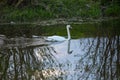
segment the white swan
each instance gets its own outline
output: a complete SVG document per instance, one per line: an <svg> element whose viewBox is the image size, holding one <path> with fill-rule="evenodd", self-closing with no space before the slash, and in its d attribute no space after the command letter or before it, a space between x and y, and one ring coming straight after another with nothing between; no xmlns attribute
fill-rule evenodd
<svg viewBox="0 0 120 80"><path fill-rule="evenodd" d="M66 38L61 36L58 36L54 35L56 36L51 36L47 37L46 41L51 41L56 42L54 41L59 42L67 40L69 40L71 39L69 28L71 28L71 26L69 25L66 26L68 37L66 40Z"/></svg>

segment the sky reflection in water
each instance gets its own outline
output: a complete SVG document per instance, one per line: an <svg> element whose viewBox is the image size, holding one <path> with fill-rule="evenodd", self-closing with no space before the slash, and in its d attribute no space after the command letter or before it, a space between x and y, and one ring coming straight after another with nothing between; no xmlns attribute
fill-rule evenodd
<svg viewBox="0 0 120 80"><path fill-rule="evenodd" d="M55 49L56 53L57 54L53 54L60 63L61 64L63 65L62 70L64 70L68 72L67 79L65 80L78 80L76 79L85 80L83 79L92 80L103 79L103 80L108 78L109 80L110 78L111 77L106 77L108 75L114 75L114 74L116 71L117 70L115 65L111 65L115 63L118 57L116 57L118 53L117 54L118 50L115 48L120 44L115 41L119 40L119 36L115 36L110 38L104 37L89 38L73 39L71 40L69 46L69 41L66 41L62 43L49 45L51 46ZM109 50L114 49L115 49L115 52L112 52ZM69 52L68 50L72 51L72 53L71 54L67 53ZM105 74L106 76L101 76L101 74ZM111 70L116 70L114 71L111 74ZM112 61L109 61L110 58L112 58ZM105 71L102 72L103 68ZM115 79L118 79L116 78L112 77ZM112 46L109 48L107 47ZM107 55L106 53L107 50ZM113 54L115 55L110 55ZM111 68L106 68L109 67ZM105 63L104 61L105 59ZM69 48L71 49L68 49ZM104 72L106 73L103 73Z"/></svg>
<svg viewBox="0 0 120 80"><path fill-rule="evenodd" d="M116 74L119 70L119 47L118 47L120 44L119 42L120 40L119 36L114 36L110 37L103 37L89 38L71 39L70 41L66 41L59 43L60 42L49 44L51 45L45 46L47 45L40 46L36 45L38 46L33 45L34 42L36 44L34 40L33 40L32 46L17 46L19 47L12 46L8 48L1 48L0 55L0 63L1 63L0 67L1 69L0 76L2 76L1 79L9 79L7 78L14 79L24 79L28 80L32 78L34 79L53 80L57 79L66 80L98 80L96 79L106 80L111 78L108 76L113 76L112 78L115 79L116 80L118 74ZM38 38L37 41L39 42Z"/></svg>

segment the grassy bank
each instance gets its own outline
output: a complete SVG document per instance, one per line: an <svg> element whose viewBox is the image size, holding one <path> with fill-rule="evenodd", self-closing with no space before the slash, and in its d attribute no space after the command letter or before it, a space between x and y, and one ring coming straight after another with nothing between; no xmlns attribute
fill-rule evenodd
<svg viewBox="0 0 120 80"><path fill-rule="evenodd" d="M46 1L42 1L39 5L29 5L22 7L17 7L6 5L1 7L0 10L0 22L8 22L12 21L23 22L38 21L51 19L62 18L70 18L74 17L85 18L100 18L102 16L101 11L100 2L95 1L97 2L86 0L69 0L71 1L67 0L59 0L53 1L55 0L50 1L44 0ZM108 5L104 11L104 15L107 17L111 16L115 17L113 16L119 16L120 12L120 6L112 4L113 5Z"/></svg>

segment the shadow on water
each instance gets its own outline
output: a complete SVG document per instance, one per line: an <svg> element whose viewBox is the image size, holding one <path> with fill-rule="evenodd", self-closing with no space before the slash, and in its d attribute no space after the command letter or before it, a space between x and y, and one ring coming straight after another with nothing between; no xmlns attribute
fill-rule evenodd
<svg viewBox="0 0 120 80"><path fill-rule="evenodd" d="M85 40L87 41L83 41L82 44L86 45L86 46L82 48L83 52L85 53L82 57L78 62L76 66L76 70L78 71L78 78L80 80L119 80L120 78L120 51L119 53L120 47L120 37L118 36L114 36L110 37L104 37L90 38ZM84 74L80 75L82 74L79 74L80 72Z"/></svg>
<svg viewBox="0 0 120 80"><path fill-rule="evenodd" d="M92 27L92 30L95 35L92 38L91 35L88 37L84 37L76 39L72 39L61 43L58 42L54 43L45 42L41 37L39 38L27 38L23 37L7 38L6 40L4 35L0 35L0 80L119 80L120 78L120 34L120 30L119 25L120 25L119 21L111 21L109 22L103 22L93 25L97 27ZM77 34L79 30L79 27L83 32L85 28L80 28L80 26L81 25L73 25L73 29L75 30ZM33 35L33 32L28 34L30 34L30 36ZM40 27L42 31L43 30L46 30L44 29ZM74 35L75 32L70 32ZM7 28L4 29L4 31L6 31ZM8 34L5 32L0 32L3 33ZM35 33L39 35L41 35L39 33ZM81 32L78 34L79 35L81 35ZM45 35L43 33L44 31L41 34ZM86 31L85 34L87 33Z"/></svg>
<svg viewBox="0 0 120 80"><path fill-rule="evenodd" d="M59 77L56 77L62 75L62 73L64 72L60 71L60 68L56 68L60 65L57 63L59 63L56 59L52 54L53 53L55 53L54 49L51 47L44 46L42 47L27 47L22 49L22 48L17 47L6 49L0 51L0 79L3 80L48 80L52 79L50 80L56 80L54 79ZM57 73L55 72L59 72L59 74Z"/></svg>

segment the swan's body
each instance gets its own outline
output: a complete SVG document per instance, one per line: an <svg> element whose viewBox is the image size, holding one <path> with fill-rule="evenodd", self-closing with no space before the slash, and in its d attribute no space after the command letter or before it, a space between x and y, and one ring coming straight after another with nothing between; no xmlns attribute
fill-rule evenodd
<svg viewBox="0 0 120 80"><path fill-rule="evenodd" d="M57 35L53 36L47 37L46 41L55 41L59 42L67 40L70 40L71 38L69 28L71 28L71 26L69 25L66 26L67 30L68 38L66 39L65 37L59 36L55 36Z"/></svg>
<svg viewBox="0 0 120 80"><path fill-rule="evenodd" d="M48 41L59 41L57 42L61 41L65 41L67 39L61 36L58 36L54 35L56 36L51 36L46 39Z"/></svg>

